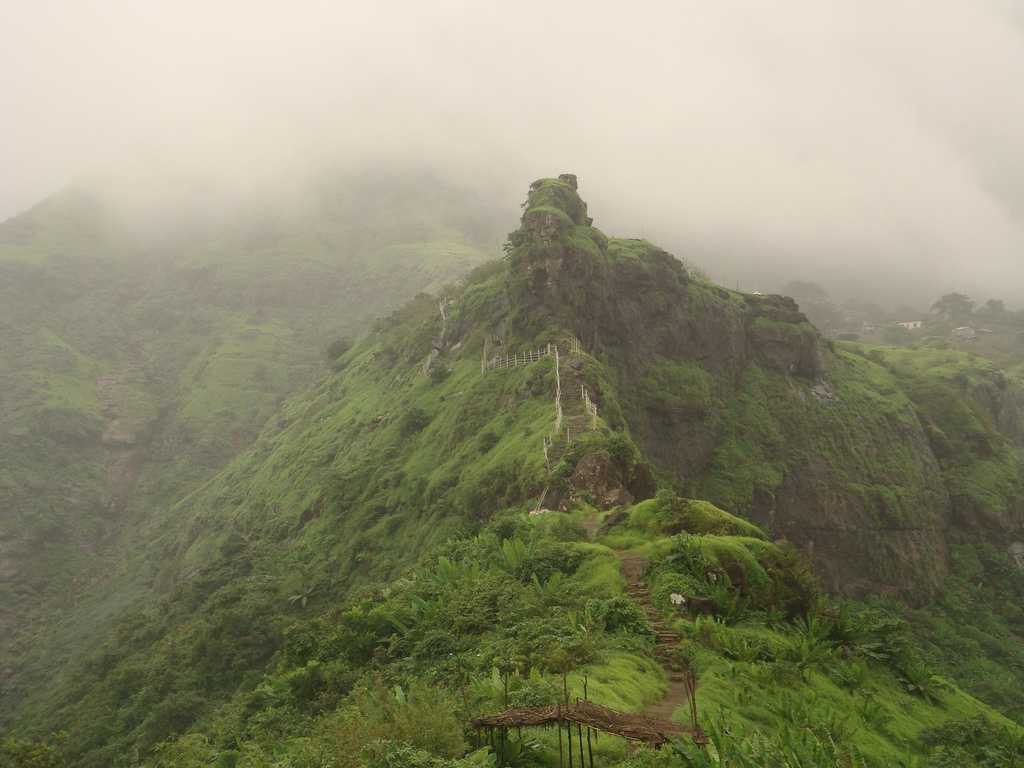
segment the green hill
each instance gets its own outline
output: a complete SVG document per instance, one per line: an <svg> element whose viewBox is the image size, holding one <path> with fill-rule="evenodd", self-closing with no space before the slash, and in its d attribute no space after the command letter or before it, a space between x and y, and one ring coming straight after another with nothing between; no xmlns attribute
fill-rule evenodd
<svg viewBox="0 0 1024 768"><path fill-rule="evenodd" d="M82 648L83 638L105 630L110 618L148 588L146 579L125 566L125 554L150 541L149 528L173 502L205 481L252 441L286 396L323 374L325 349L332 340L359 335L375 319L424 290L434 290L485 259L501 221L475 195L422 175L370 176L327 179L309 189L301 206L214 208L203 221L186 215L158 230L144 230L93 191L71 189L0 225L0 575L0 683L17 691L34 665L26 660L45 646L52 651L47 667Z"/></svg>
<svg viewBox="0 0 1024 768"><path fill-rule="evenodd" d="M66 730L62 750L72 765L463 766L494 764L468 723L480 713L583 696L618 710L688 719L680 679L696 674L699 723L713 742L705 751L684 739L655 755L601 735L596 755L606 766L765 766L1011 765L1024 758L1019 653L1024 578L1008 547L1018 535L1020 453L1014 384L966 355L944 361L823 341L790 299L738 294L711 284L650 242L609 238L593 226L571 175L535 181L505 257L395 311L267 422L252 446L137 532L120 565L157 589L160 597L115 611L102 649L50 673L48 686L11 688L13 732L23 741ZM508 736L518 765L558 765L556 734L526 731ZM20 741L8 743L8 755L34 748Z"/></svg>

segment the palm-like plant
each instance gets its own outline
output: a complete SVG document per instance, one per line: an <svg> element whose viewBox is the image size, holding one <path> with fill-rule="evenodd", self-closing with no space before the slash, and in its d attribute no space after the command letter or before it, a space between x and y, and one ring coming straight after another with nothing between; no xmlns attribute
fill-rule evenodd
<svg viewBox="0 0 1024 768"><path fill-rule="evenodd" d="M288 601L291 606L300 605L303 609L307 606L309 599L316 593L316 586L309 586L290 596L289 595Z"/></svg>
<svg viewBox="0 0 1024 768"><path fill-rule="evenodd" d="M809 615L797 622L790 634L790 640L786 655L789 660L795 663L802 671L823 664L834 657L835 647L830 637L830 628L827 623L813 615Z"/></svg>
<svg viewBox="0 0 1024 768"><path fill-rule="evenodd" d="M938 676L933 674L924 662L916 659L904 665L901 671L900 678L901 682L908 693L922 698L929 703L936 703L941 700L942 694L949 690L950 684Z"/></svg>

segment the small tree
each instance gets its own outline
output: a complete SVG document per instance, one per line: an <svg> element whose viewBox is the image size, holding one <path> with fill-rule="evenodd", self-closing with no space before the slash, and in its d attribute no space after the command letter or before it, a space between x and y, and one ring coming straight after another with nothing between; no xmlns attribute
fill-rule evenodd
<svg viewBox="0 0 1024 768"><path fill-rule="evenodd" d="M412 436L425 428L431 422L431 417L425 411L418 407L414 407L405 413L400 420L399 427L401 435L406 438Z"/></svg>
<svg viewBox="0 0 1024 768"><path fill-rule="evenodd" d="M958 292L953 292L943 296L934 303L931 309L938 314L953 322L962 322L970 317L976 303L966 295Z"/></svg>
<svg viewBox="0 0 1024 768"><path fill-rule="evenodd" d="M983 306L979 308L977 314L989 320L998 321L1006 319L1009 314L1006 309L1005 304L1001 299L989 299Z"/></svg>

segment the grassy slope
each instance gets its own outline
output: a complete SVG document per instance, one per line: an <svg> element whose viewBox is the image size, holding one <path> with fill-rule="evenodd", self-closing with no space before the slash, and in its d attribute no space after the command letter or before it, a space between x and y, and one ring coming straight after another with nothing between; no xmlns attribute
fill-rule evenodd
<svg viewBox="0 0 1024 768"><path fill-rule="evenodd" d="M79 724L70 733L76 748L91 747L86 765L115 761L134 744L148 748L198 716L194 734L163 748L168 764L201 765L223 753L241 753L249 764L334 758L343 765L367 739L338 743L345 718L402 717L375 713L392 694L380 685L399 685L426 700L423 682L437 680L448 686L461 717L499 705L502 686L491 683L492 669L514 658L513 698L540 702L558 694L558 670L567 665L575 694L586 676L592 698L623 709L637 709L657 697L661 682L650 639L621 597L624 585L609 547L636 549L657 564L651 590L664 609L671 589L709 594L730 612L727 621L680 621L688 655L701 674L701 705L710 726L723 719L740 734L809 730L876 765L894 765L911 753L923 754L922 728L979 714L1006 723L978 701L954 688L929 690L930 700L909 692L900 663L842 656L833 636L815 638L783 618L797 566L751 525L704 502L645 501L632 509L628 520L596 545L584 543L579 521L591 511L529 519L521 511L499 516L481 531L477 521L504 505L518 507L536 497L545 479L538 443L551 426L552 369L548 359L513 371L480 374L477 343L471 337L445 361L451 372L439 382L418 372L428 342L439 326L433 301L411 305L340 361L345 368L287 405L250 452L175 510L174 543L187 526L195 539L177 552L179 568L194 575L161 606L121 623L117 640L70 684L58 718ZM707 581L708 568L739 561L751 590L721 589ZM671 558L679 540L663 533L681 527L693 532L705 565ZM624 758L621 745L603 739L600 753L608 760ZM463 739L449 708L443 722ZM540 748L550 756L555 743L542 736ZM28 721L52 709L27 710ZM408 739L430 745L417 730ZM507 541L524 542L520 554Z"/></svg>

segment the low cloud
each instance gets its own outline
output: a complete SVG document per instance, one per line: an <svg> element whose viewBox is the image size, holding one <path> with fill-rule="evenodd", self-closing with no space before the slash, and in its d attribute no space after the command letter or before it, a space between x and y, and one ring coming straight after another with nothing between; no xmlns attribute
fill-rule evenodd
<svg viewBox="0 0 1024 768"><path fill-rule="evenodd" d="M823 281L836 294L870 294L885 302L925 301L951 288L1024 302L1024 107L1024 15L1016 3L995 0L912 2L643 2L631 4L430 2L328 3L53 1L8 3L0 36L0 218L13 214L76 178L145 182L145 194L126 196L156 203L179 179L199 180L219 198L280 192L327 167L381 163L430 167L474 184L511 207L534 177L573 170L599 226L614 234L648 237L699 263L727 283L770 290L795 277Z"/></svg>

